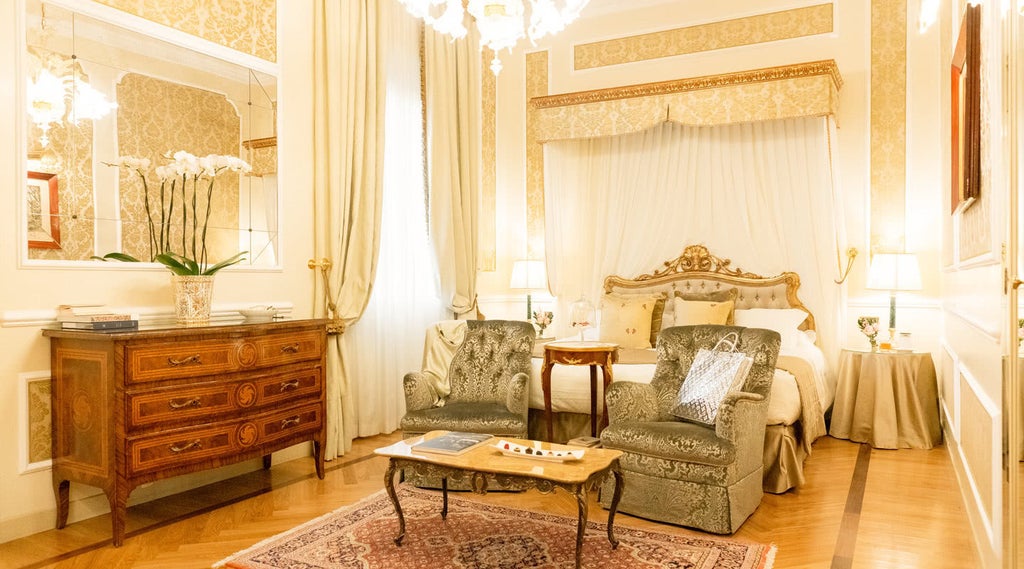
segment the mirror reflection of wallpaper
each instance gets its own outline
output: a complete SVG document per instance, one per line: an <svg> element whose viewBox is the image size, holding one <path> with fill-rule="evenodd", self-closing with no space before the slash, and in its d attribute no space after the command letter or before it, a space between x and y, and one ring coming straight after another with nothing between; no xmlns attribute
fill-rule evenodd
<svg viewBox="0 0 1024 569"><path fill-rule="evenodd" d="M131 0L96 0L100 3L143 18L269 61L276 61L276 0L179 0L175 2L162 2Z"/></svg>
<svg viewBox="0 0 1024 569"><path fill-rule="evenodd" d="M160 201L160 184L152 171L156 166L168 163L163 157L166 153L184 150L198 156L213 154L240 156L240 119L237 111L224 95L129 72L117 85L117 130L119 155L149 158L152 163L150 175L147 179L151 209L159 226L157 205ZM119 181L122 228L122 251L143 260L151 258L143 185L137 174L122 170ZM212 199L213 207L208 227L239 227L239 175L226 171L217 176ZM207 238L209 261L218 262L238 252L237 232L216 231ZM180 222L171 224L173 251L181 253L182 226ZM201 181L197 208L202 216L206 211L206 183ZM177 192L174 219L180 220L181 195ZM185 230L187 241L191 242L192 229L190 220ZM190 181L188 187L188 201L192 200L192 185Z"/></svg>
<svg viewBox="0 0 1024 569"><path fill-rule="evenodd" d="M28 131L30 154L41 155L39 169L43 172L56 174L58 182L58 201L61 231L61 249L28 249L29 259L50 260L88 260L93 254L93 221L94 216L92 151L93 123L89 120L81 120L78 125L60 122L52 125L49 131L50 142L44 148L40 143L41 130L30 121Z"/></svg>

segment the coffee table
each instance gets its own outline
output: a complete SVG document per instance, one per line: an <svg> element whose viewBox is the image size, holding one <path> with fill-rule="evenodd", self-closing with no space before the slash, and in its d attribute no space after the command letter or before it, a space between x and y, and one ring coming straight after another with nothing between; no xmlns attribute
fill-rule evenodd
<svg viewBox="0 0 1024 569"><path fill-rule="evenodd" d="M568 449L585 451L582 460L557 462L521 456L505 456L495 446L499 437L459 455L419 452L411 447L423 440L444 434L448 431L432 431L420 437L416 437L374 450L375 454L390 458L384 481L386 490L395 508L399 523L399 532L394 541L399 547L405 535L405 519L395 490L394 477L397 471L407 469L424 476L441 477L443 502L441 514L443 520L448 512L447 485L449 479L468 479L473 492L486 494L489 481L493 481L505 489L525 490L535 488L546 494L560 487L575 496L578 511L575 565L579 569L588 509L588 492L599 485L610 474L615 477L615 485L607 525L607 534L613 550L619 544L613 533L614 519L622 492L623 480L618 460L623 452L617 450L589 448L583 449L533 441L505 438L510 442L542 449Z"/></svg>

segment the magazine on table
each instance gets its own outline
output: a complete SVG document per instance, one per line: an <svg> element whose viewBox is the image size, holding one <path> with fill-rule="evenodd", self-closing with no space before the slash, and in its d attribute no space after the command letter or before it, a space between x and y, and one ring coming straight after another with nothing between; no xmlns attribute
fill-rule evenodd
<svg viewBox="0 0 1024 569"><path fill-rule="evenodd" d="M466 432L450 432L443 435L412 445L412 448L416 451L427 452L451 455L459 455L487 442L493 438L492 435Z"/></svg>

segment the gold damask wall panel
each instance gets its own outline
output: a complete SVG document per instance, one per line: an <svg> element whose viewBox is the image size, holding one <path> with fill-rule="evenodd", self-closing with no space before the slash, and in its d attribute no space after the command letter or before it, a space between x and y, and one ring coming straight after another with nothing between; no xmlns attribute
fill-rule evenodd
<svg viewBox="0 0 1024 569"><path fill-rule="evenodd" d="M537 98L531 101L531 108L536 107L535 135L539 141L545 141L619 135L641 131L667 120L695 126L706 126L791 118L796 117L834 115L838 110L838 92L843 82L833 60L711 76Z"/></svg>
<svg viewBox="0 0 1024 569"><path fill-rule="evenodd" d="M872 0L871 9L870 146L870 216L871 252L903 252L905 245L906 215L906 92L907 0Z"/></svg>
<svg viewBox="0 0 1024 569"><path fill-rule="evenodd" d="M160 0L96 0L100 3L137 16L269 61L276 61L276 0L178 0L171 2Z"/></svg>
<svg viewBox="0 0 1024 569"><path fill-rule="evenodd" d="M526 214L527 236L527 254L529 259L543 259L545 252L545 208L544 185L544 165L543 148L538 133L543 127L540 114L533 105L527 104L526 158L527 162L526 175L526 191L527 209ZM548 51L530 53L526 54L526 95L527 101L547 95L549 91L548 77L549 69Z"/></svg>
<svg viewBox="0 0 1024 569"><path fill-rule="evenodd" d="M960 448L963 452L968 471L976 486L978 496L985 514L989 519L993 518L995 504L993 498L993 460L999 460L993 454L993 437L998 435L994 431L998 424L994 421L993 416L978 397L970 382L960 373L958 377L960 384L961 401L960 436Z"/></svg>
<svg viewBox="0 0 1024 569"><path fill-rule="evenodd" d="M587 69L701 52L828 33L833 32L833 6L830 2L812 6L639 35L579 45L574 47L574 66L576 70Z"/></svg>
<svg viewBox="0 0 1024 569"><path fill-rule="evenodd" d="M51 378L33 379L27 383L27 415L28 419L27 434L28 463L37 463L51 459Z"/></svg>
<svg viewBox="0 0 1024 569"><path fill-rule="evenodd" d="M93 196L93 158L92 154L93 124L92 120L81 120L78 125L62 122L54 123L49 131L50 144L45 147L37 146L41 131L30 123L28 130L30 152L39 152L46 166L41 168L44 172L57 174L58 183L58 203L60 219L61 241L59 249L28 249L30 259L72 261L89 260L94 253L93 238L94 201Z"/></svg>
<svg viewBox="0 0 1024 569"><path fill-rule="evenodd" d="M240 119L235 108L224 95L132 73L124 75L117 87L118 154L150 158L154 167L168 162L161 157L168 152L183 150L198 156L217 154L238 156L240 151ZM145 194L142 182L136 174L122 170L119 181L122 225L122 252L143 259L151 259L146 218ZM217 176L212 201L213 205L209 228L239 228L239 177L235 173L223 172ZM238 252L237 231L214 231L215 237L208 237L209 258L217 262ZM155 204L161 202L160 185L152 175L148 178L150 207L156 218ZM206 210L205 184L201 183L197 210L203 215ZM181 233L177 224L172 224L172 243L180 243ZM180 219L180 192L178 202L173 219ZM192 186L188 183L190 199ZM180 253L180 246L173 249Z"/></svg>

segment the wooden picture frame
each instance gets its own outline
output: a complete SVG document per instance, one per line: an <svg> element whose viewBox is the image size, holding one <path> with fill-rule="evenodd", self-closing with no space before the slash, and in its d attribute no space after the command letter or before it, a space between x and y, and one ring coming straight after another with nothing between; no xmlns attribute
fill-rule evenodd
<svg viewBox="0 0 1024 569"><path fill-rule="evenodd" d="M980 41L981 7L968 5L965 10L951 64L951 214L962 212L981 197L981 181L981 107L980 78L981 66Z"/></svg>
<svg viewBox="0 0 1024 569"><path fill-rule="evenodd" d="M40 249L61 249L59 205L58 179L56 174L27 171L26 199L28 247Z"/></svg>

